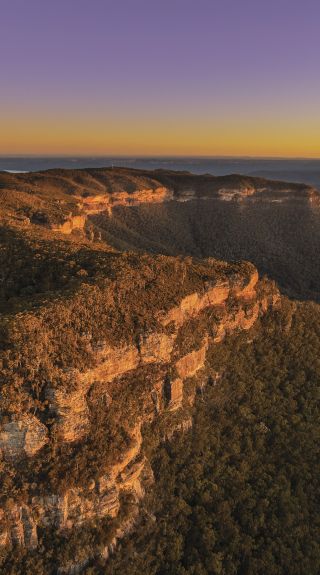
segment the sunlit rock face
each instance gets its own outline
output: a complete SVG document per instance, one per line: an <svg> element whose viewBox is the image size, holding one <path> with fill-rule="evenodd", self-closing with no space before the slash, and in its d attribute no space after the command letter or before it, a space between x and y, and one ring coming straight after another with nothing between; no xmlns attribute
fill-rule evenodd
<svg viewBox="0 0 320 575"><path fill-rule="evenodd" d="M198 371L204 367L206 356L206 352L208 348L208 343L206 340L199 349L195 350L184 356L176 363L177 372L180 378L185 379L189 377L193 377Z"/></svg>
<svg viewBox="0 0 320 575"><path fill-rule="evenodd" d="M167 406L170 411L174 411L178 409L182 406L183 396L183 379L177 378L172 381L166 381L164 389L167 399Z"/></svg>
<svg viewBox="0 0 320 575"><path fill-rule="evenodd" d="M7 193L8 241L6 255L2 262L9 279L1 293L10 310L1 324L2 349L1 354L0 439L1 463L7 471L0 513L0 544L4 549L14 545L35 550L45 536L63 538L94 525L109 526L112 538L99 553L107 557L119 540L137 523L142 500L153 480L150 451L164 441L173 441L177 433L186 433L191 429L196 401L212 374L209 360L216 346L223 338L252 329L252 338L261 324L261 317L279 304L279 293L271 282L259 280L257 270L248 262L228 264L209 258L151 256L145 253L118 252L107 245L104 228L97 227L97 221L117 225L118 214L123 210L170 209L178 204L181 211L194 202L204 204L209 193L207 185L196 190L191 181L182 186L163 181L124 178L123 187L109 174L75 174L69 179L58 173L46 176L46 187L35 200L27 177L22 196ZM74 573L87 563L88 556L76 561L67 560L58 567L60 573ZM20 218L12 222L16 202L23 217L29 217L27 234ZM54 204L50 199L62 185L64 191ZM8 258L14 259L15 267L5 268ZM88 221L94 230L93 238L88 236ZM29 260L21 257L21 245ZM162 242L168 236L161 233Z"/></svg>
<svg viewBox="0 0 320 575"><path fill-rule="evenodd" d="M166 326L172 322L178 327L190 318L197 316L202 310L208 307L221 304L226 301L230 291L230 286L228 282L225 282L209 288L202 294L196 293L191 294L185 297L178 306L170 310L162 320L164 326Z"/></svg>
<svg viewBox="0 0 320 575"><path fill-rule="evenodd" d="M35 455L48 441L48 432L47 427L40 422L37 417L27 414L22 414L22 416L10 422L4 424L0 433L0 447L5 457L10 459L19 458L24 456L31 457Z"/></svg>
<svg viewBox="0 0 320 575"><path fill-rule="evenodd" d="M119 347L103 339L91 346L92 360L88 369L64 368L68 383L59 385L48 380L45 387L46 411L41 421L36 415L21 413L2 425L0 433L0 445L3 455L14 463L22 458L40 457L43 450L54 441L55 451L65 446L82 445L90 438L98 412L102 422L108 422L109 415L116 412L118 424L126 429L126 440L117 451L116 439L113 445L115 456L100 465L100 473L92 475L84 484L66 486L60 491L49 491L27 497L23 501L14 499L2 509L0 544L4 547L9 544L37 548L40 530L53 529L62 533L105 518L114 520L120 516L122 494L129 494L135 503L131 517L123 519L123 528L118 528L115 544L126 531L127 522L133 527L138 507L147 487L154 479L144 448L144 432L150 424L159 426L157 441L172 441L176 433L187 432L192 426L192 411L197 389L203 387L208 378L207 351L228 335L250 329L256 325L262 315L279 304L279 295L275 287L267 282L260 282L256 271L252 266L247 268L245 274L231 274L229 279L222 278L213 283L205 280L200 291L190 292L165 310L158 309L155 316L159 330L137 333L132 344L119 342ZM203 339L186 350L179 347L180 334L191 321L202 325ZM116 408L122 392L127 398L118 413ZM134 380L141 384L139 395L135 391ZM71 566L61 566L61 573L70 572ZM214 315L216 323L205 323ZM106 547L106 557L111 547ZM47 417L51 425L46 425Z"/></svg>
<svg viewBox="0 0 320 575"><path fill-rule="evenodd" d="M74 216L70 215L64 222L60 224L52 224L51 229L53 230L51 231L56 231L67 235L71 234L73 231L78 230L83 230L86 222L86 218L84 215L80 215Z"/></svg>

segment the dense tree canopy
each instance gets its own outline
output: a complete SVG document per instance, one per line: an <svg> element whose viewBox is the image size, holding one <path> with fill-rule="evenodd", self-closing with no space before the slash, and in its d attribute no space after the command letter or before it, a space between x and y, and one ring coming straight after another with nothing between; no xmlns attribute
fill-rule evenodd
<svg viewBox="0 0 320 575"><path fill-rule="evenodd" d="M148 496L144 520L129 540L125 540L107 567L88 569L86 574L99 572L108 575L231 575L317 575L320 569L319 471L319 418L320 368L319 349L320 313L314 304L304 304L297 310L290 332L284 335L283 329L288 318L285 313L267 320L263 335L248 344L244 337L232 338L212 354L211 362L225 373L219 384L208 386L204 397L198 399L193 430L158 449L153 457L156 480L153 493Z"/></svg>

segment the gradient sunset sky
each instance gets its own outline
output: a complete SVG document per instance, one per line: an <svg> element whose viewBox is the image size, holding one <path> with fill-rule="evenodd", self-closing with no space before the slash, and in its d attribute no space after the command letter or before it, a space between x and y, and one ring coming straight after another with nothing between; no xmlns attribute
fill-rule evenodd
<svg viewBox="0 0 320 575"><path fill-rule="evenodd" d="M0 0L0 154L216 155L289 156L320 157L320 0Z"/></svg>

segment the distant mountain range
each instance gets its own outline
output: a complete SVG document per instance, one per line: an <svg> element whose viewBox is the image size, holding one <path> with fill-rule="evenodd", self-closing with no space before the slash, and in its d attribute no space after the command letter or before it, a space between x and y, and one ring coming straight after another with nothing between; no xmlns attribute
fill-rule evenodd
<svg viewBox="0 0 320 575"><path fill-rule="evenodd" d="M264 177L273 179L307 183L320 188L320 159L254 158L223 157L218 158L180 157L107 157L82 156L44 157L30 156L26 157L0 156L0 170L35 171L57 168L73 169L80 168L92 168L118 166L152 170L160 168L167 170L186 170L196 174L209 173L213 175L226 175L232 173L239 173L247 175Z"/></svg>

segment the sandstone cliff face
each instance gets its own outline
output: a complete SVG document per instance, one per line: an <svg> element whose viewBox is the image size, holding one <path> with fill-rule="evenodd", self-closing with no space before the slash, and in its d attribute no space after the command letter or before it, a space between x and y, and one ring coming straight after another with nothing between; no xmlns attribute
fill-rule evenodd
<svg viewBox="0 0 320 575"><path fill-rule="evenodd" d="M177 372L180 378L185 379L189 377L193 377L198 371L204 367L206 356L206 352L208 348L208 342L207 339L199 349L195 350L184 356L176 363Z"/></svg>
<svg viewBox="0 0 320 575"><path fill-rule="evenodd" d="M0 433L0 450L2 450L4 456L11 459L24 455L31 457L35 455L48 441L48 429L34 416L25 414L17 419L3 425L3 428Z"/></svg>
<svg viewBox="0 0 320 575"><path fill-rule="evenodd" d="M194 293L182 299L179 305L160 317L160 321L165 326L175 324L175 331L169 334L163 333L155 333L143 335L135 346L125 346L117 348L106 347L102 342L96 352L96 359L97 365L94 369L81 373L74 370L72 390L58 389L52 389L49 384L46 393L51 412L56 415L56 430L60 441L71 442L77 441L87 434L90 425L88 408L86 398L89 389L97 381L108 383L145 364L154 363L169 363L179 328L188 320L195 317L203 310L209 307L220 306L225 303L230 292L234 293L235 297L246 299L254 298L256 294L254 288L258 280L258 276L255 270L248 279L235 282L236 287L231 289L227 282L207 287L203 294ZM221 340L222 335L237 328L248 329L253 325L259 314L260 304L256 302L249 312L244 312L241 308L234 317L228 315L221 322L217 330L216 342ZM205 357L208 344L207 340L199 350L194 350L179 360L176 364L177 373L180 378L192 377L200 369L204 366Z"/></svg>
<svg viewBox="0 0 320 575"><path fill-rule="evenodd" d="M255 269L248 278L239 277L232 283L229 281L219 282L213 286L207 286L203 294L195 293L189 295L182 299L179 305L168 312L161 319L164 326L168 325L172 322L178 327L190 318L195 317L204 309L209 307L218 306L225 303L229 295L233 295L236 299L246 299L250 300L256 296L255 287L259 278L258 273Z"/></svg>
<svg viewBox="0 0 320 575"><path fill-rule="evenodd" d="M117 191L102 195L103 194L80 197L77 198L84 212L89 215L100 213L106 211L110 216L112 213L112 209L116 206L138 205L141 203L161 203L173 199L173 192L165 187L160 186L153 189L140 189L136 190L131 193L124 191L119 192Z"/></svg>
<svg viewBox="0 0 320 575"><path fill-rule="evenodd" d="M87 404L85 398L85 391L82 387L70 392L64 389L52 389L48 388L46 394L52 414L56 417L56 428L59 439L66 442L71 442L81 438L87 433L89 424L89 416Z"/></svg>
<svg viewBox="0 0 320 575"><path fill-rule="evenodd" d="M67 235L71 234L74 230L83 230L85 226L86 220L86 215L73 215L75 216L70 215L63 223L59 224L52 224L50 227L52 231L61 233Z"/></svg>
<svg viewBox="0 0 320 575"><path fill-rule="evenodd" d="M183 396L183 380L179 378L167 382L164 390L166 394L167 398L168 408L170 411L174 411L178 409L182 406Z"/></svg>
<svg viewBox="0 0 320 575"><path fill-rule="evenodd" d="M196 316L204 309L208 307L221 304L225 302L230 292L230 286L228 282L225 282L209 288L202 294L194 293L183 298L179 305L171 310L161 319L164 327L172 322L178 327L190 318Z"/></svg>
<svg viewBox="0 0 320 575"><path fill-rule="evenodd" d="M229 333L250 329L262 314L278 302L279 296L274 288L267 290L259 284L257 272L253 269L249 275L206 285L201 293L192 293L181 299L180 303L158 316L160 331L140 334L135 343L113 347L102 341L94 348L95 365L85 371L71 370L69 387L56 387L47 382L46 395L50 416L54 421L51 431L34 415L25 414L3 425L0 434L0 447L4 457L14 461L39 455L54 429L56 445L71 444L82 441L90 434L92 420L95 416L92 397L107 398L105 404L105 419L116 400L114 395L121 386L125 386L127 377L141 377L142 370L149 370L149 383L140 399L138 395L132 398L134 426L129 430L126 445L116 460L107 464L104 471L84 485L67 489L62 493L49 493L29 498L23 502L13 501L2 509L0 545L16 544L33 548L37 546L38 530L48 528L63 532L74 529L91 521L117 517L121 507L121 493L130 493L137 503L144 496L145 483L152 480L152 473L143 449L143 426L161 419L164 414L174 416L183 408L190 411L170 426L161 439L167 440L173 437L174 433L185 431L192 425L191 406L194 398L185 396L185 382L203 374L203 384L206 378L206 357L208 348L220 341ZM198 321L208 309L217 310L215 328L212 324L201 342L185 354L176 347L180 330L191 321ZM152 379L151 365L155 371Z"/></svg>
<svg viewBox="0 0 320 575"><path fill-rule="evenodd" d="M160 334L155 333L142 337L141 344L134 346L125 346L117 348L101 345L96 353L97 367L83 373L73 370L73 381L74 389L71 391L63 389L53 389L48 386L47 395L51 412L56 415L56 429L59 439L64 442L73 442L79 440L89 431L89 413L86 398L89 389L96 382L102 382L106 384L120 377L144 364L169 362L174 340L174 335Z"/></svg>
<svg viewBox="0 0 320 575"><path fill-rule="evenodd" d="M165 187L160 186L154 189L145 189L137 190L131 193L125 192L113 192L109 194L103 194L83 196L74 196L77 201L76 208L79 213L75 215L70 213L65 217L64 221L52 223L49 226L52 231L68 235L76 231L84 231L86 224L88 221L88 217L103 213L108 216L112 216L112 211L115 206L136 206L145 203L162 203L173 199L173 192ZM41 225L41 220L33 222ZM23 224L26 225L26 220L24 219Z"/></svg>
<svg viewBox="0 0 320 575"><path fill-rule="evenodd" d="M254 297L256 293L255 288L259 278L257 270L256 270L250 275L249 280L245 281L241 278L236 284L233 291L235 298L241 298L250 299Z"/></svg>
<svg viewBox="0 0 320 575"><path fill-rule="evenodd" d="M71 489L62 494L54 494L34 497L26 504L10 503L9 507L2 512L2 530L0 534L0 541L2 545L7 545L10 540L14 544L35 548L38 542L37 528L53 528L63 531L78 527L91 520L98 520L106 517L113 518L117 516L120 508L120 492L130 492L138 500L144 496L144 489L141 477L145 473L150 480L150 472L146 458L141 453L142 437L139 423L132 431L129 448L122 454L121 460L106 469L106 473L100 477L96 481L92 480L85 488Z"/></svg>
<svg viewBox="0 0 320 575"><path fill-rule="evenodd" d="M255 194L256 190L254 187L245 187L240 189L238 188L222 188L218 190L218 193L221 200L226 201L238 201L242 199L246 198Z"/></svg>

